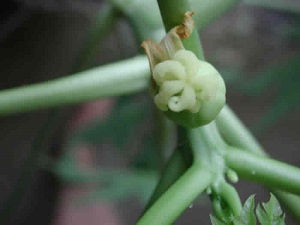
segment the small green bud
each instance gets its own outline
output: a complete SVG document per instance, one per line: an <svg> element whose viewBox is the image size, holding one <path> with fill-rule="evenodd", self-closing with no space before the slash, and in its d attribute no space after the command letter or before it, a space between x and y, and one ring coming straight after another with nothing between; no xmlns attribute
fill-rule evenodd
<svg viewBox="0 0 300 225"><path fill-rule="evenodd" d="M193 22L191 19L191 14L187 13L183 25L177 26L169 32L160 44L154 42L150 40L146 41L142 44L148 56L152 73L154 102L159 109L165 112L166 116L180 125L192 128L204 125L212 121L218 115L225 103L225 98L226 90L224 82L218 71L210 64L204 61L199 60L193 52L184 49L180 38L188 36L191 32Z"/></svg>
<svg viewBox="0 0 300 225"><path fill-rule="evenodd" d="M238 176L238 175L234 170L228 169L226 172L226 174L229 180L233 183L237 183L239 179Z"/></svg>

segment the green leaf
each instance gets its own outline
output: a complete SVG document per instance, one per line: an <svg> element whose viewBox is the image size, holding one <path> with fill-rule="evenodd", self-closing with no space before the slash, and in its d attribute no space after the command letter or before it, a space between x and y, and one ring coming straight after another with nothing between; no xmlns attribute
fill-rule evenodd
<svg viewBox="0 0 300 225"><path fill-rule="evenodd" d="M240 216L237 218L235 218L233 219L234 225L256 225L256 219L254 211L255 204L254 195L251 195L246 201L241 212Z"/></svg>
<svg viewBox="0 0 300 225"><path fill-rule="evenodd" d="M212 225L227 225L225 223L219 220L215 217L211 215L210 216L210 220L211 218Z"/></svg>
<svg viewBox="0 0 300 225"><path fill-rule="evenodd" d="M257 221L256 216L261 224L264 225L285 225L284 221L285 217L276 198L271 194L270 201L267 203L262 203L262 208L259 204L254 212L255 205L254 196L255 195L251 195L246 201L239 216L232 218L220 218L218 219L211 215L210 216L211 221L213 225L257 225Z"/></svg>
<svg viewBox="0 0 300 225"><path fill-rule="evenodd" d="M284 218L285 220L285 217L277 200L274 196L274 195L271 194L270 201L267 203L262 203L262 206L260 205L257 206L256 212L259 222L264 225L285 225Z"/></svg>

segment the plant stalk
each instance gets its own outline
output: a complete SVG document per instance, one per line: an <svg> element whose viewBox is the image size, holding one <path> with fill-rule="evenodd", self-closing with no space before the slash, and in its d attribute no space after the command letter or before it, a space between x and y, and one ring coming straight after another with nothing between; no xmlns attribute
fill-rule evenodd
<svg viewBox="0 0 300 225"><path fill-rule="evenodd" d="M288 164L265 157L258 156L251 153L240 150L230 148L227 152L225 156L226 164L232 169L237 172L240 177L259 183L271 188L281 189L281 190L299 195L300 195L300 168L295 167Z"/></svg>
<svg viewBox="0 0 300 225"><path fill-rule="evenodd" d="M88 70L69 76L37 84L0 91L0 116L5 115L25 112L33 110L78 103L103 97L118 96L116 95L128 94L145 89L148 84L148 80L150 72L148 63L145 57L140 56L129 59Z"/></svg>
<svg viewBox="0 0 300 225"><path fill-rule="evenodd" d="M196 197L200 194L210 185L214 178L213 174L207 169L198 164L195 164L190 168L156 201L145 213L140 219L137 223L137 225L151 225L155 224L164 225L169 225L173 223L184 210L190 206Z"/></svg>
<svg viewBox="0 0 300 225"><path fill-rule="evenodd" d="M175 2L171 0L158 0L158 3L165 28L166 32L167 32L174 27L180 24L182 24L184 18L184 14L188 11L192 11L191 7L190 9L189 1L183 0L178 0ZM186 49L192 51L196 54L199 59L204 59L203 51L202 48L197 30L195 28L191 35L187 39L183 40L183 44ZM197 27L197 25L194 26Z"/></svg>

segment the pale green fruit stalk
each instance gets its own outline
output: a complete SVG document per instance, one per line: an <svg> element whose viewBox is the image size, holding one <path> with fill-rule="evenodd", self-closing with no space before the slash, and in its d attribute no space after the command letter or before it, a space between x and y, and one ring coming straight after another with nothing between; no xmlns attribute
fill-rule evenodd
<svg viewBox="0 0 300 225"><path fill-rule="evenodd" d="M154 102L158 108L166 114L173 121L182 126L192 128L202 126L214 120L224 106L226 100L225 96L226 90L224 82L218 71L210 64L204 61L198 59L194 53L184 49L181 39L188 38L193 29L192 13L187 11L183 24L175 27L170 31L160 43L156 43L151 40L144 41L142 45L145 50L149 60L152 73L152 86L154 98Z"/></svg>

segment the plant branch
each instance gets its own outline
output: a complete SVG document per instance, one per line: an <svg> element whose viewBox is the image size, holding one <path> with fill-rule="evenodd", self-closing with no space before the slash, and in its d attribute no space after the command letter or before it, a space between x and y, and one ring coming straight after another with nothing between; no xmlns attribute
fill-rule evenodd
<svg viewBox="0 0 300 225"><path fill-rule="evenodd" d="M158 3L161 13L165 28L167 32L174 27L182 23L184 16L185 12L193 10L190 7L189 2L184 0L179 0L174 3L174 1L170 0L158 0ZM194 30L191 35L187 39L183 40L183 44L186 49L192 51L196 54L199 59L203 59L204 57L202 47L200 43L198 34L197 29L194 29ZM197 25L194 26L197 27Z"/></svg>
<svg viewBox="0 0 300 225"><path fill-rule="evenodd" d="M95 68L66 77L61 78L54 80L32 85L5 90L0 91L0 115L4 115L18 113L33 110L78 103L99 98L132 93L138 91L145 89L148 83L149 71L148 63L145 57L139 56L126 60Z"/></svg>
<svg viewBox="0 0 300 225"><path fill-rule="evenodd" d="M195 198L201 193L210 185L214 178L213 174L207 169L198 164L194 164L191 168L188 169L186 173L179 178L155 203L149 208L137 223L137 225L154 225L152 224L167 225L172 224L181 213L190 205L191 205Z"/></svg>
<svg viewBox="0 0 300 225"><path fill-rule="evenodd" d="M241 212L242 208L242 204L238 193L234 187L226 182L225 180L221 180L217 186L213 186L213 192L216 192L211 195L212 201L212 205L215 213L218 217L220 219L228 218L232 216L239 216ZM217 195L217 198L215 198L215 195Z"/></svg>
<svg viewBox="0 0 300 225"><path fill-rule="evenodd" d="M268 158L259 156L240 150L230 148L227 152L225 156L226 164L232 169L237 172L240 177L259 183L271 188L281 189L281 190L299 195L300 195L300 168L295 167L285 163Z"/></svg>

